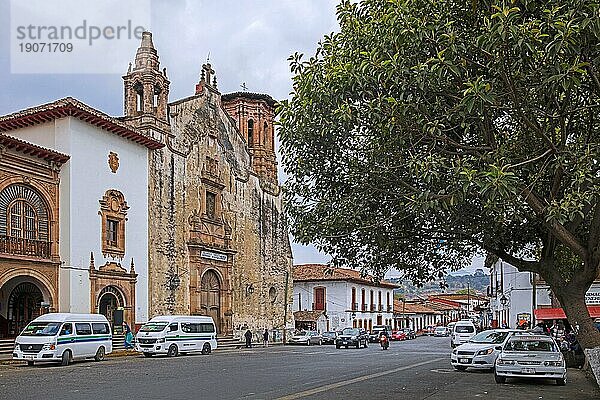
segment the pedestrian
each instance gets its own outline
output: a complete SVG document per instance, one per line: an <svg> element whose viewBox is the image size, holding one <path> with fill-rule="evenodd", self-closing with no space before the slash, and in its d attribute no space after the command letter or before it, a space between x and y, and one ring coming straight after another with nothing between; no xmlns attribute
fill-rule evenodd
<svg viewBox="0 0 600 400"><path fill-rule="evenodd" d="M266 327L263 334L263 347L268 347L269 335L268 330Z"/></svg>
<svg viewBox="0 0 600 400"><path fill-rule="evenodd" d="M133 335L129 326L126 322L123 322L123 329L125 334L124 341L124 347L127 351L127 349L131 349L134 347L132 343L133 339Z"/></svg>
<svg viewBox="0 0 600 400"><path fill-rule="evenodd" d="M245 332L246 348L251 348L252 346L252 333L249 329Z"/></svg>

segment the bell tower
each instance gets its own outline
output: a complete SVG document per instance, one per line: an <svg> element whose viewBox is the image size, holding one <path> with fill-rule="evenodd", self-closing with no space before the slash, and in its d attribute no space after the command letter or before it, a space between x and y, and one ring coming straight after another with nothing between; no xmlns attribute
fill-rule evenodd
<svg viewBox="0 0 600 400"><path fill-rule="evenodd" d="M168 133L170 129L167 116L168 108L169 81L166 72L166 68L160 71L160 64L158 55L152 40L152 33L143 31L141 44L136 53L134 65L130 63L127 74L123 76L124 84L124 105L125 121L155 138L162 141L162 135Z"/></svg>
<svg viewBox="0 0 600 400"><path fill-rule="evenodd" d="M274 147L274 122L276 102L270 95L246 92L237 92L228 94L222 96L222 104L224 109L235 121L240 132L245 139L251 158L252 167L255 173L260 177L272 183L277 183L277 165Z"/></svg>

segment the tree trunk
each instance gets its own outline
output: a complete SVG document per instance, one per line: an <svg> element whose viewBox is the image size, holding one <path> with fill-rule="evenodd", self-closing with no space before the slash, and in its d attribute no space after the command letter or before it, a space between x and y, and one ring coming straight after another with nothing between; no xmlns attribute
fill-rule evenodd
<svg viewBox="0 0 600 400"><path fill-rule="evenodd" d="M566 287L553 287L552 289L558 298L569 322L573 327L578 324L579 330L576 336L579 343L583 349L589 349L600 346L600 333L595 326L594 321L591 317L588 309L585 303L585 294L589 286L584 288L579 287L575 288L570 287L572 283L571 281Z"/></svg>

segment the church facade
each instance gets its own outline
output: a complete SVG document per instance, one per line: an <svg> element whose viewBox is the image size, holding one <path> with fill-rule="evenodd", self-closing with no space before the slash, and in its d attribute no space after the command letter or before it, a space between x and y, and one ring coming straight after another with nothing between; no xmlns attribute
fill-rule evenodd
<svg viewBox="0 0 600 400"><path fill-rule="evenodd" d="M277 176L274 147L274 100L269 96L242 92L222 96L218 90L216 77L209 63L204 65L201 79L190 97L168 103L169 82L164 69L160 69L158 56L150 33L144 33L135 61L125 76L125 122L166 145L151 153L149 163L149 290L150 315L167 314L209 315L213 317L221 334L233 334L247 328L283 328L290 296L292 256L284 218Z"/></svg>
<svg viewBox="0 0 600 400"><path fill-rule="evenodd" d="M210 63L203 66L202 76L187 98L169 103L169 78L161 66L149 32L145 32L133 63L124 77L124 116L114 118L71 98L0 117L0 138L9 155L0 157L0 336L12 335L31 318L48 311L101 312L117 323L122 318L131 324L140 324L159 314L212 315L221 335L234 335L246 329L281 329L293 327L290 304L292 292L292 255L284 218L274 150L274 100L268 95L243 92L221 95ZM12 218L24 227L36 225L36 234L26 229L12 229ZM2 203L2 187L9 187L13 196ZM18 158L24 167L10 169L11 160Z"/></svg>

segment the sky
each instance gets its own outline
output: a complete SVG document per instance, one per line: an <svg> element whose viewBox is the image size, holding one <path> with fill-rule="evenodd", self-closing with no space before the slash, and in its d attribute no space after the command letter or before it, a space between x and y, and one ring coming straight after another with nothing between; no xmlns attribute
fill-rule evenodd
<svg viewBox="0 0 600 400"><path fill-rule="evenodd" d="M57 18L71 16L70 24L79 18L101 21L103 25L128 17L149 24L162 67L166 67L170 81L170 101L193 95L202 65L209 59L217 76L219 89L223 93L241 91L243 82L250 92L266 93L277 99L288 98L291 91L291 75L287 58L295 52L313 55L319 41L325 35L338 30L335 10L336 0L141 0L143 7L125 9L122 1L112 0L77 1L72 0L12 0L20 6L38 1L43 12L56 14ZM79 62L94 65L108 65L117 72L97 74L79 73L77 60L65 62L60 73L17 73L25 70L16 61L21 54L16 54L14 41L16 25L30 23L35 17L25 11L19 15L9 0L0 0L0 116L5 114L68 96L72 96L110 115L122 115L123 103L122 75L126 72L128 62L133 60L139 41L120 42L118 49L125 57L96 45L87 47L88 55ZM293 243L292 247L295 263L312 263L327 262L329 257L316 251L313 246L303 246ZM116 9L101 13L97 9L97 3L115 1ZM50 56L40 62L24 62L29 67L50 68ZM466 271L471 271L481 263L477 262Z"/></svg>

